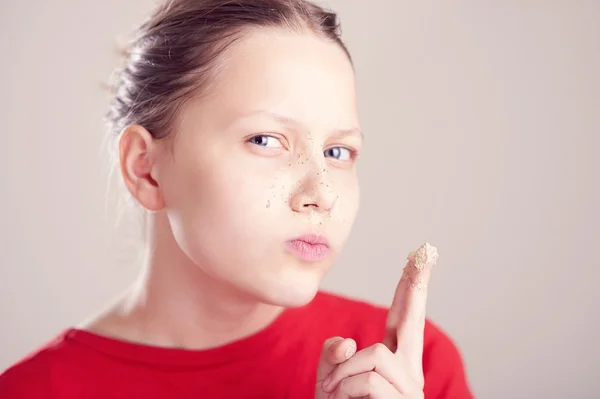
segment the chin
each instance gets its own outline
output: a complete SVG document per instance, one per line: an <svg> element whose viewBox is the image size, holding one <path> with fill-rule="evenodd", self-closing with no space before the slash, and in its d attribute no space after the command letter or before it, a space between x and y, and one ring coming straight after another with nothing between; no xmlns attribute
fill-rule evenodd
<svg viewBox="0 0 600 399"><path fill-rule="evenodd" d="M274 285L261 291L260 296L262 301L276 306L280 306L288 308L300 307L305 305L312 301L318 292L320 285L320 279L315 276L312 278L305 276L296 276L297 278L289 280L289 284L282 284L281 280L274 282Z"/></svg>
<svg viewBox="0 0 600 399"><path fill-rule="evenodd" d="M318 292L319 287L318 285L313 288L301 290L289 290L284 293L280 297L278 301L278 305L288 308L292 308L304 306L312 301Z"/></svg>

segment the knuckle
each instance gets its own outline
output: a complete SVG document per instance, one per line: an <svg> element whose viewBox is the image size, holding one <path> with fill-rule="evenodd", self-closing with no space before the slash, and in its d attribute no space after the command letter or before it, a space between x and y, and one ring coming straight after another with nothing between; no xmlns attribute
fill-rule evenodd
<svg viewBox="0 0 600 399"><path fill-rule="evenodd" d="M344 381L344 377L343 370L340 370L339 367L338 367L331 372L329 376L331 379L331 383L333 383L337 381Z"/></svg>
<svg viewBox="0 0 600 399"><path fill-rule="evenodd" d="M366 374L365 380L366 384L370 389L371 390L376 387L377 387L380 379L381 378L377 372L371 371Z"/></svg>
<svg viewBox="0 0 600 399"><path fill-rule="evenodd" d="M377 343L372 346L372 352L373 356L377 359L380 359L387 355L387 352L389 352L389 349L382 343Z"/></svg>
<svg viewBox="0 0 600 399"><path fill-rule="evenodd" d="M336 391L339 391L344 392L347 390L348 386L348 380L346 379L342 379L339 383Z"/></svg>

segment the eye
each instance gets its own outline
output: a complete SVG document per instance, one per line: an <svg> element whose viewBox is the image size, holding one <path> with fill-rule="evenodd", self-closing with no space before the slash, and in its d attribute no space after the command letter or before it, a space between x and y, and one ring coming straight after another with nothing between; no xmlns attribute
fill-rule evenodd
<svg viewBox="0 0 600 399"><path fill-rule="evenodd" d="M265 135L258 135L251 137L248 141L253 144L264 147L271 148L281 148L282 146L281 141L277 138L273 136Z"/></svg>
<svg viewBox="0 0 600 399"><path fill-rule="evenodd" d="M347 161L352 159L353 154L351 150L347 148L343 147L334 147L327 149L324 153L325 157L331 157L341 161Z"/></svg>

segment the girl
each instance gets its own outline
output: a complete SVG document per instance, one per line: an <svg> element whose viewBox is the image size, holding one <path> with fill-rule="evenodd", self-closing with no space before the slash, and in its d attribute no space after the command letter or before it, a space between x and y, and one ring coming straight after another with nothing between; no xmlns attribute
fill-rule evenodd
<svg viewBox="0 0 600 399"><path fill-rule="evenodd" d="M71 328L0 376L0 398L27 398L407 398L471 398L458 351L448 337L425 318L426 282L437 255L432 247L425 246L412 256L390 310L319 291L319 284L339 253L350 231L360 201L355 164L363 142L357 112L354 73L350 56L340 39L336 16L304 0L169 0L138 29L119 79L109 117L112 133L117 137L120 172L129 192L147 213L147 248L142 276L116 304L85 324Z"/></svg>

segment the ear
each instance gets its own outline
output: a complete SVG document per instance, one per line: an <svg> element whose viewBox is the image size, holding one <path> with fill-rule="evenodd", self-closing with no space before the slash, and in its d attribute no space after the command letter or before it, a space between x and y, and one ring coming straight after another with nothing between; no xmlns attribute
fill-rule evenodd
<svg viewBox="0 0 600 399"><path fill-rule="evenodd" d="M157 182L152 176L152 172L155 166L157 152L155 140L152 136L143 126L136 124L128 125L122 132L119 142L119 156L121 173L125 184L128 190L135 199L146 209L152 211L159 211L163 209L165 205L163 195Z"/></svg>

